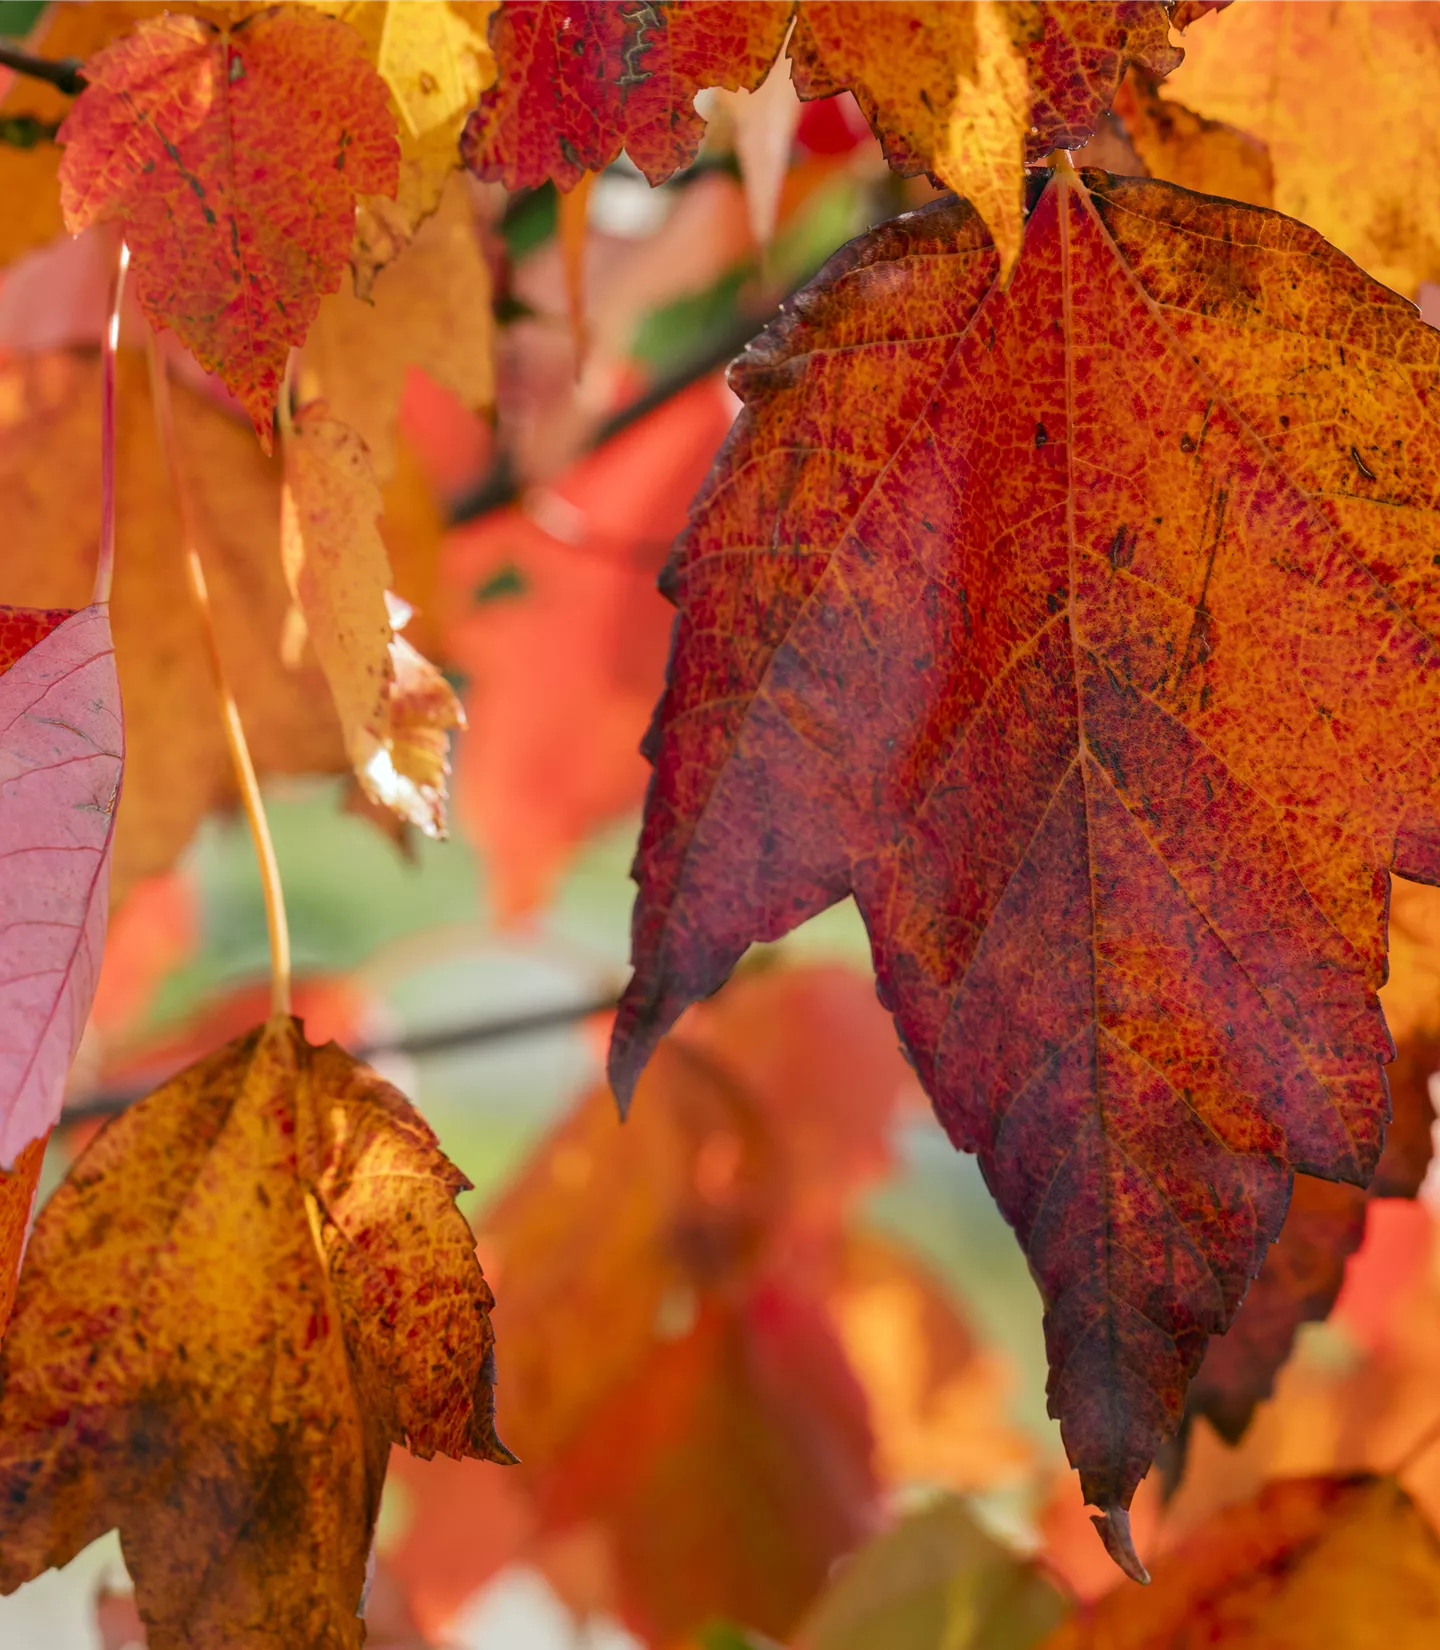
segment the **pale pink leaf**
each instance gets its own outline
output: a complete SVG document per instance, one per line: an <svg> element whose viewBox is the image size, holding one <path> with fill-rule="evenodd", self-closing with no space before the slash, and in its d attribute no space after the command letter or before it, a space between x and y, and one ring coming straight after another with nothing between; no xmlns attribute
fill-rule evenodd
<svg viewBox="0 0 1440 1650"><path fill-rule="evenodd" d="M85 1025L98 976L106 929L111 848L123 766L123 732L108 609L97 605L70 615L0 674L0 1166L8 1169L26 1144L48 1131L58 1116L69 1066Z"/></svg>

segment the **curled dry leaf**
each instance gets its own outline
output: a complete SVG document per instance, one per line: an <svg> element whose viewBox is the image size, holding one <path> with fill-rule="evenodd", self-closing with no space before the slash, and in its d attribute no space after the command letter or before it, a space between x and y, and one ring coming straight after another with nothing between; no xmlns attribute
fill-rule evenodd
<svg viewBox="0 0 1440 1650"><path fill-rule="evenodd" d="M1164 92L1198 114L1242 128L1267 146L1274 172L1275 207L1306 222L1384 283L1414 297L1421 282L1440 280L1440 211L1433 191L1414 188L1412 179L1428 170L1440 138L1440 108L1431 91L1440 76L1440 11L1421 0L1384 4L1306 4L1293 0L1248 0L1186 33L1184 63Z"/></svg>
<svg viewBox="0 0 1440 1650"><path fill-rule="evenodd" d="M680 613L668 681L646 748L655 766L636 869L635 974L618 1014L610 1070L624 1100L662 1027L721 981L745 950L853 893L868 924L881 989L952 1140L980 1154L987 1180L1026 1248L1045 1301L1051 1401L1089 1501L1117 1515L1180 1414L1207 1337L1226 1328L1285 1216L1291 1169L1363 1186L1379 1158L1390 1047L1378 1006L1387 870L1440 882L1440 765L1413 731L1437 718L1434 475L1440 336L1305 227L1257 209L1066 167L1038 183L1022 261L1007 291L991 239L965 203L938 203L852 242L731 372L746 405L662 581Z"/></svg>
<svg viewBox="0 0 1440 1650"><path fill-rule="evenodd" d="M494 395L494 379L490 273L474 231L469 192L462 177L453 177L436 213L420 227L405 257L375 282L370 303L342 289L324 300L304 347L304 368L314 374L334 418L354 429L368 448L376 479L388 482L396 468L396 428L407 371L416 367L471 408L488 406Z"/></svg>
<svg viewBox="0 0 1440 1650"><path fill-rule="evenodd" d="M447 809L451 735L465 726L464 712L453 689L439 669L417 651L401 634L411 612L407 605L387 591L387 606L393 630L390 651L391 676L386 707L385 742L358 777L369 798L433 838L443 838L448 832Z"/></svg>
<svg viewBox="0 0 1440 1650"><path fill-rule="evenodd" d="M81 1038L97 985L107 923L111 856L125 752L119 689L107 607L95 605L73 613L0 607L0 938L0 1170L10 1171L24 1148L47 1134L59 1114L67 1072Z"/></svg>
<svg viewBox="0 0 1440 1650"><path fill-rule="evenodd" d="M395 193L399 152L384 83L366 61L359 38L347 26L327 16L275 8L229 28L174 14L148 20L86 61L87 89L77 98L59 134L66 151L60 170L65 224L75 233L100 220L118 219L133 253L135 294L153 326L173 328L204 367L218 373L250 414L263 447L270 451L272 413L289 349L302 343L324 295L337 289L352 246L356 195Z"/></svg>
<svg viewBox="0 0 1440 1650"><path fill-rule="evenodd" d="M232 1650L281 1644L357 1650L364 1632L357 1612L389 1445L507 1462L493 1424L491 1298L454 1196L468 1184L440 1153L430 1132L401 1094L332 1045L312 1049L295 1021L276 1021L224 1046L107 1126L43 1209L32 1237L0 1370L0 1585L7 1592L117 1525L152 1650Z"/></svg>
<svg viewBox="0 0 1440 1650"><path fill-rule="evenodd" d="M433 837L445 835L449 731L464 723L459 703L441 674L397 634L410 612L391 592L390 562L378 524L383 504L364 441L354 430L331 416L323 400L298 410L284 440L286 479L281 512L281 553L292 596L329 684L355 775L366 795Z"/></svg>
<svg viewBox="0 0 1440 1650"><path fill-rule="evenodd" d="M751 232L757 246L768 247L775 230L793 143L802 109L792 81L789 57L781 54L772 65L762 83L755 90L715 88L713 95L729 118L735 155L741 171Z"/></svg>
<svg viewBox="0 0 1440 1650"><path fill-rule="evenodd" d="M126 794L116 830L112 894L118 901L138 878L169 868L207 812L234 799L234 781L216 706L211 668L186 585L180 528L156 427L143 360L122 351L118 388L116 572L111 614L126 721ZM200 518L202 556L214 603L220 648L259 773L332 772L345 768L345 755L322 676L312 665L294 675L280 661L280 640L288 599L279 552L280 466L261 455L246 426L207 397L175 384L177 436ZM0 366L0 490L7 502L0 576L0 600L33 606L81 606L93 581L99 520L98 466L75 463L75 455L99 449L99 364L92 356L57 354L13 359Z"/></svg>
<svg viewBox="0 0 1440 1650"><path fill-rule="evenodd" d="M752 91L762 84L794 18L789 46L795 89L806 100L853 90L894 167L906 176L927 171L970 198L992 228L1007 274L1020 247L1025 160L1039 160L1053 148L1079 146L1092 134L1131 60L1161 75L1181 59L1168 42L1168 11L1159 0L993 0L962 6L943 0L899 0L859 7L845 0L756 0L742 7L711 3L624 8L594 0L506 0L491 29L501 78L482 98L461 143L467 163L478 176L518 188L553 179L563 191L616 158L622 148L654 184L694 159L704 125L691 103L702 86Z"/></svg>
<svg viewBox="0 0 1440 1650"><path fill-rule="evenodd" d="M1325 1477L1282 1480L1268 1485L1253 1500L1225 1509L1156 1564L1152 1587L1143 1592L1127 1588L1112 1591L1043 1640L1043 1650L1176 1650L1199 1644L1232 1650L1368 1650L1382 1642L1392 1650L1429 1650L1440 1630L1440 1540L1406 1493L1392 1478Z"/></svg>

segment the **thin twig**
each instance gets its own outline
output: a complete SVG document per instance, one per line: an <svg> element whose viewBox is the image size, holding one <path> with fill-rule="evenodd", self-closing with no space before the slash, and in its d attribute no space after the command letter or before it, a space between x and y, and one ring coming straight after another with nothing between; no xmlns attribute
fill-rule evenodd
<svg viewBox="0 0 1440 1650"><path fill-rule="evenodd" d="M1440 1416L1434 1417L1413 1441L1392 1469L1391 1476L1398 1478L1412 1467L1418 1459L1440 1441Z"/></svg>
<svg viewBox="0 0 1440 1650"><path fill-rule="evenodd" d="M615 1009L617 1001L612 992L600 997L475 1024L418 1032L394 1040L355 1044L349 1051L358 1059L371 1061L391 1055L419 1058L481 1046L485 1044L558 1029ZM174 1074L167 1070L156 1074L153 1080L96 1092L65 1106L61 1121L69 1123L117 1114L152 1091Z"/></svg>
<svg viewBox="0 0 1440 1650"><path fill-rule="evenodd" d="M768 317L753 318L743 317L696 355L657 380L654 385L602 422L580 449L580 455L594 452L691 386L728 364L766 326ZM525 486L503 449L485 479L453 503L449 520L456 525L476 520L517 502Z"/></svg>
<svg viewBox="0 0 1440 1650"><path fill-rule="evenodd" d="M188 580L211 662L225 735L259 865L269 934L273 1015L289 1017L291 1011L291 947L281 880L258 781L235 702L226 679L198 546L193 506L188 482L176 442L168 376L153 333L147 333L147 353L154 406L180 518Z"/></svg>
<svg viewBox="0 0 1440 1650"><path fill-rule="evenodd" d="M0 115L0 144L24 150L34 149L42 143L53 142L58 134L60 122L46 122L29 115Z"/></svg>
<svg viewBox="0 0 1440 1650"><path fill-rule="evenodd" d="M129 246L122 239L110 288L109 318L102 343L101 423L101 516L99 549L92 599L96 605L109 603L113 581L116 523L116 385L118 340L126 273L129 262Z"/></svg>
<svg viewBox="0 0 1440 1650"><path fill-rule="evenodd" d="M78 95L88 84L82 72L82 60L78 58L47 59L0 40L0 67L7 67L20 75L46 82L66 95Z"/></svg>

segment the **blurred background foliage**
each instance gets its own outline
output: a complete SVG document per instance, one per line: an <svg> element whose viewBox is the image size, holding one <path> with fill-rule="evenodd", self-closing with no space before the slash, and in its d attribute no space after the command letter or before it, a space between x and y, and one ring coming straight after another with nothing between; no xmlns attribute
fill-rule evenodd
<svg viewBox="0 0 1440 1650"><path fill-rule="evenodd" d="M1035 1643L1061 1616L1065 1588L1089 1598L1118 1580L1089 1528L1045 1403L1040 1301L972 1158L952 1150L899 1057L871 990L865 931L848 903L747 959L734 986L693 1014L686 1046L707 1074L652 1077L624 1130L599 1086L607 1004L623 982L643 765L635 752L663 676L669 612L653 588L669 542L735 409L720 369L840 244L935 193L924 180L897 181L848 96L796 110L771 229L759 225L735 154L736 106L716 99L700 160L656 191L623 161L594 184L584 259L589 349L578 363L567 311L556 194L471 191L494 280L500 412L481 419L417 374L407 388L401 431L439 524L434 602L418 619L468 709L455 782L455 833L443 844L381 832L332 777L273 781L266 796L293 927L299 1005L312 1035L362 1047L416 1101L474 1187L465 1200L497 1289L501 1431L527 1461L516 1473L397 1455L381 1520L372 1643L525 1650L653 1644L739 1650L793 1630L815 1650L945 1650ZM1198 1426L1184 1488L1164 1512L1157 1473L1136 1502L1140 1550L1153 1554L1277 1472L1390 1465L1415 1431L1440 1363L1440 1272L1428 1203L1377 1213L1332 1320L1306 1329L1274 1400L1236 1452ZM209 817L177 869L138 885L115 918L101 994L46 1174L51 1186L105 1114L264 1009L267 947L259 878L242 819ZM0 1643L59 1650L137 1643L114 1538L0 1605ZM547 1353L605 1388L538 1404L523 1372ZM744 1544L801 1479L796 1506L765 1542L791 1543L783 1576ZM833 1558L888 1523L892 1530L824 1590ZM810 1034L847 1065L803 1064L785 1034ZM0 0L0 30L23 35L42 7ZM670 1404L685 1410L684 1438L646 1435ZM1440 1507L1440 1462L1411 1485ZM0 287L0 352L19 347ZM577 1300L596 1314L566 1338Z"/></svg>

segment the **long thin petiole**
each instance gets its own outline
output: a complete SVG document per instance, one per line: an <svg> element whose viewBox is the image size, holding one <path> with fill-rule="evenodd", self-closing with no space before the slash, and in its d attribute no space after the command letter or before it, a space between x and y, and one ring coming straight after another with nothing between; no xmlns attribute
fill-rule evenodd
<svg viewBox="0 0 1440 1650"><path fill-rule="evenodd" d="M102 344L101 421L101 517L99 550L92 600L97 605L109 602L113 583L116 519L116 390L118 341L126 273L129 262L129 246L122 239L110 288L109 315Z"/></svg>
<svg viewBox="0 0 1440 1650"><path fill-rule="evenodd" d="M156 417L180 517L188 579L211 661L226 739L259 864L270 940L272 1013L278 1017L291 1014L291 951L288 925L279 871L258 782L237 708L224 673L195 528L193 500L176 441L168 375L152 331L147 334L147 355Z"/></svg>

